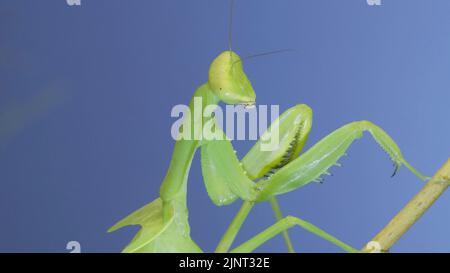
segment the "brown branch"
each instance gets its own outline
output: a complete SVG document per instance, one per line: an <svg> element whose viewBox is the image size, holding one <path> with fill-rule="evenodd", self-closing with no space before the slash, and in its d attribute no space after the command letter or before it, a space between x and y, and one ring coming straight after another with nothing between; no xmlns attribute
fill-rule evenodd
<svg viewBox="0 0 450 273"><path fill-rule="evenodd" d="M409 202L373 239L363 248L363 252L387 252L394 243L416 222L450 185L450 157L445 164L441 168L433 177Z"/></svg>

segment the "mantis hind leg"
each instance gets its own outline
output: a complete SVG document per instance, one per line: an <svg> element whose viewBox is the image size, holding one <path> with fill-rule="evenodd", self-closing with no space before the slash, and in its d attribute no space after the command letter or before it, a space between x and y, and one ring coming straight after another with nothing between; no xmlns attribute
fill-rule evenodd
<svg viewBox="0 0 450 273"><path fill-rule="evenodd" d="M341 241L323 230L312 224L299 218L291 216L287 216L253 237L249 240L240 245L231 251L233 253L246 253L251 252L272 238L280 233L285 231L291 227L298 226L334 244L342 249L347 252L359 252L358 250Z"/></svg>
<svg viewBox="0 0 450 273"><path fill-rule="evenodd" d="M347 124L336 130L321 140L299 157L289 163L268 179L259 183L260 191L258 195L257 201L267 200L273 196L294 190L307 184L314 181L320 181L321 176L328 173L328 169L337 163L340 157L343 156L353 141L361 137L365 131L369 132L382 149L388 154L395 165L396 170L402 165L404 165L422 180L427 180L428 178L422 174L408 163L404 158L398 146L390 136L382 129L376 125L368 121L358 121Z"/></svg>
<svg viewBox="0 0 450 273"><path fill-rule="evenodd" d="M283 215L277 199L276 197L272 197L269 201L271 205L271 207L274 213L276 220L279 221L282 219L283 219ZM286 230L282 232L282 234L283 238L289 253L295 253L295 250L291 239L287 230Z"/></svg>

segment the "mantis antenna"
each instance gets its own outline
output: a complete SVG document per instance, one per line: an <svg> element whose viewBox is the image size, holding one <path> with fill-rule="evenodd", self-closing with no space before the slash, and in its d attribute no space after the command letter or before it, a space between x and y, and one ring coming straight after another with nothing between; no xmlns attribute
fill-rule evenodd
<svg viewBox="0 0 450 273"><path fill-rule="evenodd" d="M240 59L235 61L232 65L236 64L237 63L241 62L244 60L246 60L258 57L266 56L280 53L291 52L296 51L293 49L281 49L279 50L269 51L255 54L249 55Z"/></svg>
<svg viewBox="0 0 450 273"><path fill-rule="evenodd" d="M228 46L230 53L230 57L232 57L232 40L233 20L234 0L230 0L229 12L229 16L228 37ZM277 50L260 53L247 56L241 59L235 61L232 65L232 67L235 63L239 62L242 62L242 60L246 60L258 57L270 55L279 53L290 52L294 51L294 49L280 49L282 50Z"/></svg>
<svg viewBox="0 0 450 273"><path fill-rule="evenodd" d="M293 49L281 49L279 50L270 51L256 54L249 55L243 58L243 60L246 60L258 57L270 55L281 53L290 52L296 51Z"/></svg>

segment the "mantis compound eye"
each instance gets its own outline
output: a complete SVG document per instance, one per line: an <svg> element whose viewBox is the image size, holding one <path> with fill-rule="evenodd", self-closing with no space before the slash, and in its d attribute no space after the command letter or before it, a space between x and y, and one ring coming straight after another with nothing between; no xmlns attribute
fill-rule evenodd
<svg viewBox="0 0 450 273"><path fill-rule="evenodd" d="M222 101L228 104L242 104L246 106L250 106L255 104L256 96L254 90L243 69L241 58L237 54L232 51L224 51L215 58L210 67L208 75L208 82L209 86L216 96Z"/></svg>

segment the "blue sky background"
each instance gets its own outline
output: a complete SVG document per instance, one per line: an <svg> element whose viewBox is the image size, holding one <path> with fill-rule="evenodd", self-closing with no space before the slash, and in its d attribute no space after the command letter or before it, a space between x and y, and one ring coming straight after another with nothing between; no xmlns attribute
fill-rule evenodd
<svg viewBox="0 0 450 273"><path fill-rule="evenodd" d="M155 0L149 1L83 0L80 7L69 7L64 0L43 1L3 0L0 4L0 240L0 252L64 252L67 241L78 240L84 252L117 252L130 240L137 229L131 228L110 234L105 232L114 222L158 196L158 190L171 157L173 142L170 135L172 105L188 102L195 88L206 80L209 63L219 53L227 48L229 5L227 0ZM450 0L382 0L382 7L368 6L365 0L284 0L237 0L234 13L233 49L243 56L277 49L292 48L297 51L250 60L245 63L245 69L254 86L259 104L279 104L282 111L297 103L306 103L314 109L314 123L307 147L341 125L354 120L368 119L383 127L399 144L406 158L417 168L431 176L450 155L449 124L450 78ZM422 187L422 182L404 168L393 179L391 162L367 134L352 146L342 168L334 169L334 175L322 184L312 184L280 197L283 212L311 221L355 247L362 247ZM240 204L217 209L209 200L203 185L198 154L192 166L189 185L189 205L192 236L206 251L212 251ZM391 250L396 252L433 251L450 251L450 193L446 193ZM268 205L258 204L246 222L236 241L241 242L275 222ZM297 250L312 252L339 251L336 247L294 227L291 234ZM282 238L278 236L257 251L285 251ZM234 142L239 156L243 156L252 142Z"/></svg>

